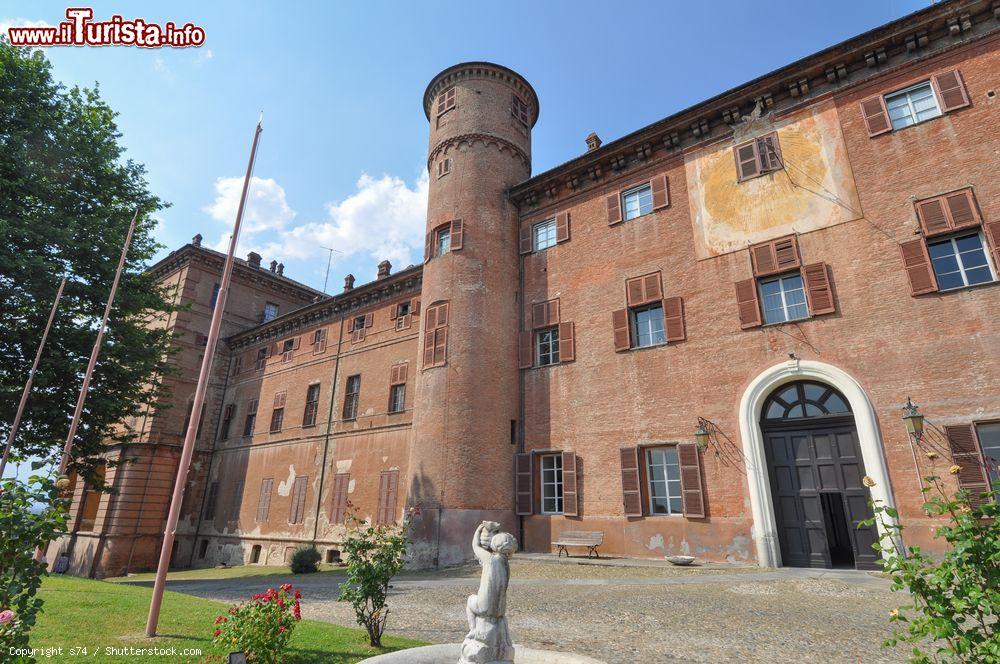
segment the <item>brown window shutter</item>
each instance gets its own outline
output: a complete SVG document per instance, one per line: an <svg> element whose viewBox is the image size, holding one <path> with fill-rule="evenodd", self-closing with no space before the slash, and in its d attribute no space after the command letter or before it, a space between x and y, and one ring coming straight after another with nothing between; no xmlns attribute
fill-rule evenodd
<svg viewBox="0 0 1000 664"><path fill-rule="evenodd" d="M626 309L615 310L612 315L614 343L616 352L626 351L630 349L630 328L627 308Z"/></svg>
<svg viewBox="0 0 1000 664"><path fill-rule="evenodd" d="M447 91L446 95L446 110L450 110L450 109L455 107L456 103L457 88L453 87Z"/></svg>
<svg viewBox="0 0 1000 664"><path fill-rule="evenodd" d="M271 478L262 479L260 490L256 518L256 522L266 522L268 518L269 508L273 482Z"/></svg>
<svg viewBox="0 0 1000 664"><path fill-rule="evenodd" d="M400 309L401 305L396 304L390 308L390 319L395 320L400 317Z"/></svg>
<svg viewBox="0 0 1000 664"><path fill-rule="evenodd" d="M303 518L307 485L307 476L299 476L295 478L292 493L292 500L289 515L289 524L295 524L301 523Z"/></svg>
<svg viewBox="0 0 1000 664"><path fill-rule="evenodd" d="M448 327L442 327L434 330L434 359L433 364L436 366L444 365L447 360L447 349Z"/></svg>
<svg viewBox="0 0 1000 664"><path fill-rule="evenodd" d="M829 266L823 262L803 266L801 272L809 311L812 316L836 312L830 277Z"/></svg>
<svg viewBox="0 0 1000 664"><path fill-rule="evenodd" d="M463 221L460 219L456 219L451 222L450 237L450 250L453 251L461 250L463 247L463 239L464 235L463 230Z"/></svg>
<svg viewBox="0 0 1000 664"><path fill-rule="evenodd" d="M394 365L390 367L390 377L389 384L394 385L398 383L398 366Z"/></svg>
<svg viewBox="0 0 1000 664"><path fill-rule="evenodd" d="M335 476L332 491L332 502L330 516L330 524L341 524L345 521L346 514L350 477L350 473L337 473Z"/></svg>
<svg viewBox="0 0 1000 664"><path fill-rule="evenodd" d="M434 330L437 326L437 313L440 307L434 306L427 308L424 319L424 327L425 331Z"/></svg>
<svg viewBox="0 0 1000 664"><path fill-rule="evenodd" d="M1000 271L1000 221L993 221L984 224L984 232L989 247L993 257L993 264L995 269Z"/></svg>
<svg viewBox="0 0 1000 664"><path fill-rule="evenodd" d="M938 290L936 279L924 239L917 239L905 242L899 245L901 255L913 296L934 292Z"/></svg>
<svg viewBox="0 0 1000 664"><path fill-rule="evenodd" d="M952 228L943 197L936 197L929 199L916 202L917 215L926 236L933 236L938 234L950 232Z"/></svg>
<svg viewBox="0 0 1000 664"><path fill-rule="evenodd" d="M423 366L426 368L434 365L434 352L435 330L429 329L424 332L423 357Z"/></svg>
<svg viewBox="0 0 1000 664"><path fill-rule="evenodd" d="M293 350L298 350L300 347L301 339L301 335L294 337L293 342Z"/></svg>
<svg viewBox="0 0 1000 664"><path fill-rule="evenodd" d="M734 153L736 165L738 182L754 177L760 173L759 158L755 140L748 143L734 147Z"/></svg>
<svg viewBox="0 0 1000 664"><path fill-rule="evenodd" d="M951 451L954 464L961 468L957 476L959 487L969 493L970 501L974 504L983 504L983 499L978 495L990 491L990 487L981 452L974 429L973 425L959 425L957 426L946 426L945 430Z"/></svg>
<svg viewBox="0 0 1000 664"><path fill-rule="evenodd" d="M664 325L667 342L678 342L686 340L686 328L684 314L683 298L679 297L671 297L663 300L662 304L664 316Z"/></svg>
<svg viewBox="0 0 1000 664"><path fill-rule="evenodd" d="M669 195L668 178L666 174L662 174L654 177L650 181L653 210L661 209L669 206Z"/></svg>
<svg viewBox="0 0 1000 664"><path fill-rule="evenodd" d="M652 274L642 277L643 303L648 303L662 299L662 293L661 276L660 271Z"/></svg>
<svg viewBox="0 0 1000 664"><path fill-rule="evenodd" d="M396 506L398 491L398 480L399 470L392 470L383 472L387 477L385 500L384 519L383 523L388 524L395 524L397 519L396 514Z"/></svg>
<svg viewBox="0 0 1000 664"><path fill-rule="evenodd" d="M286 398L286 392L283 391L275 393L273 407L276 408L281 408L285 406Z"/></svg>
<svg viewBox="0 0 1000 664"><path fill-rule="evenodd" d="M645 302L644 284L642 276L626 280L626 294L627 304L629 307L638 306Z"/></svg>
<svg viewBox="0 0 1000 664"><path fill-rule="evenodd" d="M373 325L373 313L369 313L365 315L364 324L364 328L371 328Z"/></svg>
<svg viewBox="0 0 1000 664"><path fill-rule="evenodd" d="M433 253L432 233L425 233L425 262L429 260L433 257Z"/></svg>
<svg viewBox="0 0 1000 664"><path fill-rule="evenodd" d="M533 251L532 230L532 224L522 224L519 231L519 254L528 254Z"/></svg>
<svg viewBox="0 0 1000 664"><path fill-rule="evenodd" d="M568 211L559 213L556 216L556 242L561 243L570 240L570 214Z"/></svg>
<svg viewBox="0 0 1000 664"><path fill-rule="evenodd" d="M624 512L626 516L643 516L640 487L640 478L638 456L638 448L633 447L620 449L622 487Z"/></svg>
<svg viewBox="0 0 1000 664"><path fill-rule="evenodd" d="M677 447L684 516L688 518L705 518L706 514L703 487L701 477L701 466L700 457L697 446L692 443L679 443Z"/></svg>
<svg viewBox="0 0 1000 664"><path fill-rule="evenodd" d="M551 326L559 324L560 318L560 302L558 298L547 301L545 304L546 306L546 315L545 317L547 325Z"/></svg>
<svg viewBox="0 0 1000 664"><path fill-rule="evenodd" d="M438 306L438 311L437 316L436 327L440 327L448 325L449 319L449 303L445 302Z"/></svg>
<svg viewBox="0 0 1000 664"><path fill-rule="evenodd" d="M563 504L563 514L566 516L579 516L577 480L577 458L575 453L571 451L563 451L562 456Z"/></svg>
<svg viewBox="0 0 1000 664"><path fill-rule="evenodd" d="M516 515L531 515L533 512L533 492L532 488L533 470L533 455L530 453L519 453L515 455Z"/></svg>
<svg viewBox="0 0 1000 664"><path fill-rule="evenodd" d="M399 384L403 384L407 382L408 378L408 363L405 363L398 365L398 378Z"/></svg>
<svg viewBox="0 0 1000 664"><path fill-rule="evenodd" d="M775 272L777 267L776 260L774 256L774 247L772 242L767 242L751 246L750 250L754 274L757 276L767 275Z"/></svg>
<svg viewBox="0 0 1000 664"><path fill-rule="evenodd" d="M518 353L519 369L525 369L533 367L534 350L533 345L533 332L529 331L520 331L518 337Z"/></svg>
<svg viewBox="0 0 1000 664"><path fill-rule="evenodd" d="M861 111L869 136L872 137L891 131L892 127L884 100L883 96L879 94L861 101L860 104Z"/></svg>
<svg viewBox="0 0 1000 664"><path fill-rule="evenodd" d="M760 326L762 323L757 291L756 279L747 279L735 283L737 301L741 326L742 330Z"/></svg>
<svg viewBox="0 0 1000 664"><path fill-rule="evenodd" d="M411 315L415 316L420 314L421 306L421 302L419 298L412 298L410 308Z"/></svg>
<svg viewBox="0 0 1000 664"><path fill-rule="evenodd" d="M535 328L543 327L548 324L547 319L548 302L537 302L532 304L532 327Z"/></svg>
<svg viewBox="0 0 1000 664"><path fill-rule="evenodd" d="M944 195L945 206L951 220L952 228L959 229L981 225L981 219L973 192L970 188Z"/></svg>
<svg viewBox="0 0 1000 664"><path fill-rule="evenodd" d="M801 263L799 256L796 236L792 235L753 245L750 248L751 257L755 276L764 276L794 269L800 267Z"/></svg>
<svg viewBox="0 0 1000 664"><path fill-rule="evenodd" d="M620 194L617 190L614 194L608 195L606 199L607 219L609 225L614 225L622 221L622 214Z"/></svg>
<svg viewBox="0 0 1000 664"><path fill-rule="evenodd" d="M957 70L951 70L931 77L940 103L942 112L949 112L970 105L968 94L960 74Z"/></svg>
<svg viewBox="0 0 1000 664"><path fill-rule="evenodd" d="M564 322L559 324L558 332L559 334L559 344L560 362L563 363L575 361L575 345L574 324L571 322Z"/></svg>
<svg viewBox="0 0 1000 664"><path fill-rule="evenodd" d="M757 139L757 147L760 167L762 172L771 172L782 168L780 146L776 132L772 133Z"/></svg>
<svg viewBox="0 0 1000 664"><path fill-rule="evenodd" d="M801 266L796 236L792 235L774 240L773 243L776 269L780 271L793 269Z"/></svg>

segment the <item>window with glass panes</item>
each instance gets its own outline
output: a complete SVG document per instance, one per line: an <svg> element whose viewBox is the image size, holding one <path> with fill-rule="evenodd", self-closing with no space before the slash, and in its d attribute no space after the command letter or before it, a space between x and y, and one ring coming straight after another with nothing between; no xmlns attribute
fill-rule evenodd
<svg viewBox="0 0 1000 664"><path fill-rule="evenodd" d="M893 129L900 129L942 115L937 99L930 82L926 81L884 97Z"/></svg>
<svg viewBox="0 0 1000 664"><path fill-rule="evenodd" d="M646 184L626 191L622 195L624 210L624 219L629 220L652 212L653 207L652 196L652 191L650 185Z"/></svg>
<svg viewBox="0 0 1000 664"><path fill-rule="evenodd" d="M928 242L928 249L940 291L994 281L995 277L988 260L981 235L977 233L955 237L939 241Z"/></svg>
<svg viewBox="0 0 1000 664"><path fill-rule="evenodd" d="M562 455L544 455L540 458L541 466L541 477L542 499L541 512L547 514L563 513L563 492Z"/></svg>
<svg viewBox="0 0 1000 664"><path fill-rule="evenodd" d="M976 430L992 490L1000 493L1000 422L976 424Z"/></svg>
<svg viewBox="0 0 1000 664"><path fill-rule="evenodd" d="M263 370L265 367L267 359L267 347L258 350L256 357L255 368L257 370Z"/></svg>
<svg viewBox="0 0 1000 664"><path fill-rule="evenodd" d="M760 280L759 286L764 315L765 324L777 323L807 318L809 314L804 292L802 278L799 272L767 279Z"/></svg>
<svg viewBox="0 0 1000 664"><path fill-rule="evenodd" d="M450 251L450 226L446 226L436 231L435 246L435 256L442 256Z"/></svg>
<svg viewBox="0 0 1000 664"><path fill-rule="evenodd" d="M356 418L360 388L360 375L354 375L347 378L346 391L343 412L343 420L352 420Z"/></svg>
<svg viewBox="0 0 1000 664"><path fill-rule="evenodd" d="M274 319L278 316L278 305L274 303L270 302L266 302L264 306L263 315L263 322L267 322Z"/></svg>
<svg viewBox="0 0 1000 664"><path fill-rule="evenodd" d="M634 347L646 347L666 343L666 337L664 329L664 319L662 305L657 304L652 306L636 307L631 310L633 333Z"/></svg>
<svg viewBox="0 0 1000 664"><path fill-rule="evenodd" d="M534 250L537 251L543 250L556 244L556 222L554 218L534 225L532 230L533 232Z"/></svg>
<svg viewBox="0 0 1000 664"><path fill-rule="evenodd" d="M284 408L282 407L272 409L272 416L270 424L270 432L274 433L278 432L282 429Z"/></svg>
<svg viewBox="0 0 1000 664"><path fill-rule="evenodd" d="M390 396L389 413L399 413L405 411L405 384L398 384L390 386Z"/></svg>
<svg viewBox="0 0 1000 664"><path fill-rule="evenodd" d="M662 447L646 449L646 470L649 501L649 513L655 515L682 514L682 500L679 461L676 447Z"/></svg>
<svg viewBox="0 0 1000 664"><path fill-rule="evenodd" d="M306 402L303 419L303 426L311 426L315 425L318 409L318 405L320 390L320 384L312 384L307 389Z"/></svg>
<svg viewBox="0 0 1000 664"><path fill-rule="evenodd" d="M540 330L536 334L536 362L538 366L544 366L559 363L559 349L558 326Z"/></svg>

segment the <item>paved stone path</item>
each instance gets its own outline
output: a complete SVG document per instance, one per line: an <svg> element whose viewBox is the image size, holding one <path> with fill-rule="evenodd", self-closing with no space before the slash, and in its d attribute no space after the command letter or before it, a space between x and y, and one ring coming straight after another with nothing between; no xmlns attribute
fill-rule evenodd
<svg viewBox="0 0 1000 664"><path fill-rule="evenodd" d="M612 663L736 662L857 663L905 661L905 650L883 651L879 645L890 632L887 611L905 602L906 597L891 593L886 580L865 572L793 569L765 570L756 567L716 566L681 568L634 561L609 560L594 564L577 559L558 562L552 557L521 555L513 561L507 614L515 641L533 648L578 652ZM470 565L430 574L403 574L394 581L390 597L389 632L436 643L460 642L466 631L464 609L466 597L477 590L478 568ZM353 626L351 607L336 601L337 587L343 576L337 572L295 577L255 577L213 580L187 580L168 582L168 589L227 602L239 602L253 592L290 580L302 588L304 617Z"/></svg>

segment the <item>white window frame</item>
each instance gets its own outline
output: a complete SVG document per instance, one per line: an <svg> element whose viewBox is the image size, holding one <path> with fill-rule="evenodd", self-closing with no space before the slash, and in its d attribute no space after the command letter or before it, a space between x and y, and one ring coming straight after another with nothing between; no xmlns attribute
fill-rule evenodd
<svg viewBox="0 0 1000 664"><path fill-rule="evenodd" d="M650 184L646 183L629 189L621 193L621 201L623 221L628 221L653 212L652 193L652 188ZM628 207L628 199L634 195L639 203L636 214L629 216ZM642 204L642 196L648 192L649 203L648 210L643 213Z"/></svg>
<svg viewBox="0 0 1000 664"><path fill-rule="evenodd" d="M950 243L954 256L959 268L958 273L962 279L962 285L939 289L943 291L949 291L996 282L998 279L996 270L990 259L990 251L981 232L976 231L969 233L961 233L945 238L935 238L927 241L928 256L932 246L936 246L941 244ZM979 282L970 285L966 270L975 268L966 268L957 244L957 240L977 235L992 281ZM936 280L939 278L936 266L932 257L930 257L931 266Z"/></svg>
<svg viewBox="0 0 1000 664"><path fill-rule="evenodd" d="M389 414L397 414L405 411L405 383L400 383L390 386L390 405Z"/></svg>
<svg viewBox="0 0 1000 664"><path fill-rule="evenodd" d="M644 456L646 467L646 484L649 515L656 516L670 516L683 514L683 497L681 488L679 459L676 446L669 447L656 447L646 448ZM656 511L654 499L656 497L666 498L667 504L667 513ZM664 480L660 481L653 481L651 469L653 466L662 467ZM677 480L670 479L667 472L668 466L677 465ZM681 501L681 506L678 511L674 511L671 505L671 499L675 498ZM654 485L661 485L666 494L660 495L654 495ZM653 463L654 452L662 455L662 463ZM666 456L668 451L673 453L675 463L670 463ZM673 488L676 493L671 493Z"/></svg>
<svg viewBox="0 0 1000 664"><path fill-rule="evenodd" d="M759 278L757 284L762 316L764 325L774 325L808 319L810 316L807 299L805 297L805 284L800 272L796 271L764 278ZM764 284L778 282L780 286L779 292L781 297L783 320L767 321L767 309L765 305L765 298L763 288ZM800 281L804 300L801 304L805 309L805 315L793 318L789 317L789 306L801 306L796 304L789 304L786 295L784 280L797 277Z"/></svg>
<svg viewBox="0 0 1000 664"><path fill-rule="evenodd" d="M1000 447L997 448L997 452L995 457L991 454L987 455L987 449L994 449L992 447L988 448L983 443L982 429L987 428L1000 427L1000 422L996 421L989 421L985 422L976 422L974 426L985 466L987 480L993 492L1000 492L1000 470L992 466L990 460L995 458L1000 460Z"/></svg>
<svg viewBox="0 0 1000 664"><path fill-rule="evenodd" d="M647 305L634 307L629 310L631 330L633 343L632 348L645 348L666 345L666 340L665 317L663 310L662 303L656 302ZM662 337L662 341L654 341L657 333L650 322L648 331L651 342L647 344L640 344L640 331L638 318L639 314L648 311L652 311L658 309L660 312L660 320L662 325L659 333Z"/></svg>
<svg viewBox="0 0 1000 664"><path fill-rule="evenodd" d="M929 79L882 96L886 107L886 114L893 131L897 131L939 117L944 114L941 108L940 101L937 96L937 92ZM915 91L926 86L930 89L931 97L934 101L935 107L937 111L937 115L920 120L917 119L917 112L913 105L911 94ZM889 109L889 101L901 97L905 97L909 116L912 121L908 124L897 127L894 122Z"/></svg>
<svg viewBox="0 0 1000 664"><path fill-rule="evenodd" d="M560 363L559 354L559 349L558 326L554 326L538 330L535 335L535 362L536 366L550 366ZM548 345L548 361L543 362L543 343Z"/></svg>
<svg viewBox="0 0 1000 664"><path fill-rule="evenodd" d="M275 303L271 302L265 302L262 317L264 322L268 322L278 317L279 313L279 305ZM269 316L269 312L273 312L273 315Z"/></svg>
<svg viewBox="0 0 1000 664"><path fill-rule="evenodd" d="M546 454L539 457L541 496L541 514L563 514L563 479L562 454ZM556 509L552 510L546 509L546 500L552 501ZM551 496L546 494L551 489Z"/></svg>
<svg viewBox="0 0 1000 664"><path fill-rule="evenodd" d="M556 220L553 218L537 223L532 226L532 235L533 251L537 252L544 250L557 244L556 235ZM544 245L543 242L543 233L544 235Z"/></svg>
<svg viewBox="0 0 1000 664"><path fill-rule="evenodd" d="M451 232L450 225L447 225L436 230L434 239L435 247L435 256L441 256L451 252Z"/></svg>

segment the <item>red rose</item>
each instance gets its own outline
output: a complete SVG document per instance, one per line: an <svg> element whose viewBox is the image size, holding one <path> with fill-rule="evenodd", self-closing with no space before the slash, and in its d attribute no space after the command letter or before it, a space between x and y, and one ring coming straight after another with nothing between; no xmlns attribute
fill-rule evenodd
<svg viewBox="0 0 1000 664"><path fill-rule="evenodd" d="M300 589L296 588L294 592L294 595L295 599L300 599L301 597L301 593Z"/></svg>
<svg viewBox="0 0 1000 664"><path fill-rule="evenodd" d="M280 627L279 630L279 632L284 633L286 631L285 627Z"/></svg>
<svg viewBox="0 0 1000 664"><path fill-rule="evenodd" d="M213 636L216 637L217 637L221 634L221 630L216 629Z"/></svg>

